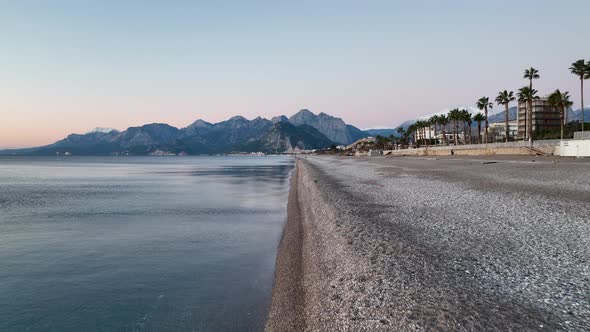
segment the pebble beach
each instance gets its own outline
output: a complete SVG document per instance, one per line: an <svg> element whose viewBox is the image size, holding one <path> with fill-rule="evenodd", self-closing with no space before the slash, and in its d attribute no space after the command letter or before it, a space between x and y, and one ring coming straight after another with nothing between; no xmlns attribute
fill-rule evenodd
<svg viewBox="0 0 590 332"><path fill-rule="evenodd" d="M590 329L590 166L587 160L516 157L480 158L356 158L310 156L299 159L292 179L288 221L279 249L272 304L266 327L267 331L384 331L399 330L412 331L445 330L462 331L485 330L585 331Z"/></svg>

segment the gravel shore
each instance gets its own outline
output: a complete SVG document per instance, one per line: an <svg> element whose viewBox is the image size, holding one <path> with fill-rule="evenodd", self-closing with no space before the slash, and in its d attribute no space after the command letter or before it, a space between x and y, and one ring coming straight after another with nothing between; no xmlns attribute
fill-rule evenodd
<svg viewBox="0 0 590 332"><path fill-rule="evenodd" d="M295 196L290 198L289 219L279 253L273 300L267 331L343 331L437 330L590 331L590 163L586 162L523 158L370 158L309 157L299 161L292 185L296 186ZM281 268L281 261L287 261L289 268Z"/></svg>

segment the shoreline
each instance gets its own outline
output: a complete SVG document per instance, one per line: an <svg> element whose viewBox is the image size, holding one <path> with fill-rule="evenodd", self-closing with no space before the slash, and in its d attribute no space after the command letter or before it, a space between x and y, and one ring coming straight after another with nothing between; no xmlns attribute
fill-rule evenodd
<svg viewBox="0 0 590 332"><path fill-rule="evenodd" d="M343 217L338 211L344 207L337 205L327 193L334 190L332 181L320 181L328 176L305 159L298 159L296 164L291 183L288 206L288 220L278 249L272 299L265 331L312 331L353 330L382 331L391 329L388 320L362 317L368 315L375 316L369 311L361 313L355 308L358 294L362 289L362 285L371 273L370 268L365 258L354 252L352 237L341 235L338 217Z"/></svg>
<svg viewBox="0 0 590 332"><path fill-rule="evenodd" d="M301 331L305 330L303 279L302 252L303 231L300 208L298 198L298 162L297 160L291 177L287 208L287 219L277 252L274 280L271 303L265 327L265 331Z"/></svg>
<svg viewBox="0 0 590 332"><path fill-rule="evenodd" d="M488 330L567 330L587 327L588 306L579 306L589 285L585 280L582 261L590 256L582 234L590 234L590 227L585 220L587 204L583 197L590 197L590 181L572 181L570 176L585 178L587 163L513 162L502 160L489 164L471 160L407 158L397 159L352 159L332 157L312 157L297 160L291 183L288 207L288 218L277 254L272 300L265 331L295 331ZM552 173L549 183L530 184L530 178ZM489 210L490 202L506 208ZM556 211L549 217L542 211ZM522 202L510 197L525 198ZM564 169L555 173L555 167Z"/></svg>

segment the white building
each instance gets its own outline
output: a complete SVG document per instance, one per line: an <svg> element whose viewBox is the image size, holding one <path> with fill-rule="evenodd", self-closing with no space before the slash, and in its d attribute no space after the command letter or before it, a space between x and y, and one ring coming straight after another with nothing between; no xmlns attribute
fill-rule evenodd
<svg viewBox="0 0 590 332"><path fill-rule="evenodd" d="M493 142L501 141L505 141L505 122L499 122L495 123L489 123L489 131L490 141ZM515 121L509 121L509 137L512 139L516 139L518 132L518 123L515 119ZM486 129L482 128L482 137Z"/></svg>

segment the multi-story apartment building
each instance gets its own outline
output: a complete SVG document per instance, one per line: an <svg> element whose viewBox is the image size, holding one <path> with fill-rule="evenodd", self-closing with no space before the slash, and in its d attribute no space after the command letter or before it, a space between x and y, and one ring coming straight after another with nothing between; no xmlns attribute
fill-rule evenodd
<svg viewBox="0 0 590 332"><path fill-rule="evenodd" d="M550 106L547 97L532 101L532 131L534 132L542 130L560 129L560 115L558 110ZM526 111L526 102L519 101L518 106L517 118L518 128L518 138L523 139L528 139L528 132L527 128L528 122Z"/></svg>

